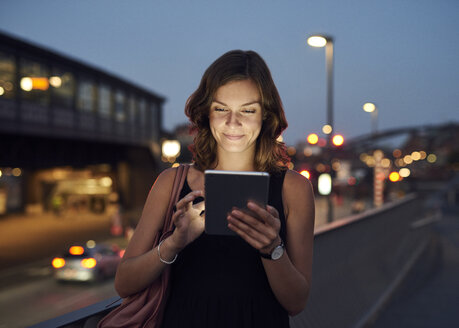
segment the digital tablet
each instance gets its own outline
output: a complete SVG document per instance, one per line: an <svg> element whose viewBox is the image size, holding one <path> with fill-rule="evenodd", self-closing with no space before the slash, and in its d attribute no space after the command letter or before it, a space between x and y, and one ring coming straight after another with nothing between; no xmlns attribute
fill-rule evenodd
<svg viewBox="0 0 459 328"><path fill-rule="evenodd" d="M227 214L235 207L249 211L246 206L248 201L251 200L263 206L267 205L269 192L269 174L265 172L233 171L205 170L205 233L215 235L235 235L237 234L228 228Z"/></svg>

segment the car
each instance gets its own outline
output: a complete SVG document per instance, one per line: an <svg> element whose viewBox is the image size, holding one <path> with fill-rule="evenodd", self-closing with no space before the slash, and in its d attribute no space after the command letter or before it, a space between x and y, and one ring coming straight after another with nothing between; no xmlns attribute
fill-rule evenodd
<svg viewBox="0 0 459 328"><path fill-rule="evenodd" d="M101 244L97 244L90 240L85 246L77 245L72 245L64 255L60 257L56 257L52 260L52 264L54 273L54 278L59 281L72 281L95 282L114 277L119 263L124 252L116 245L112 246Z"/></svg>

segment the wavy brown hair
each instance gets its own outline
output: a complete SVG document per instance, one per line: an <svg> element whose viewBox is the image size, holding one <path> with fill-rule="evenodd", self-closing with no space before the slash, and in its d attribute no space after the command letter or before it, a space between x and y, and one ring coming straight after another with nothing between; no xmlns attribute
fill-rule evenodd
<svg viewBox="0 0 459 328"><path fill-rule="evenodd" d="M257 86L261 96L261 103L263 114L263 121L260 133L257 139L255 158L255 167L257 171L275 172L285 169L289 161L284 143L276 140L288 126L280 97L268 67L260 55L253 51L232 50L224 54L212 63L206 70L196 91L188 98L185 108L185 112L191 123L192 132L196 132L194 143L189 147L193 155L194 162L199 170L211 169L217 158L217 144L211 132L209 122L210 107L215 93L219 87L231 81L251 79Z"/></svg>

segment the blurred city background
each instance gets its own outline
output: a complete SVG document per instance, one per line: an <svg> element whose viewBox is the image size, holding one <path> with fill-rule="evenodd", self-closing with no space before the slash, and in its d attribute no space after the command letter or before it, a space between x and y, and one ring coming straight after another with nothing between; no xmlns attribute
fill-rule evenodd
<svg viewBox="0 0 459 328"><path fill-rule="evenodd" d="M1 4L0 18L0 327L23 327L54 318L117 296L113 286L113 272L139 219L146 196L157 175L165 168L192 161L188 146L194 141L182 109L188 96L194 91L205 68L222 53L237 48L257 50L270 66L284 104L290 127L279 140L285 143L291 160L290 167L311 180L316 198L316 248L314 272L316 291L312 291L307 311L291 321L294 327L334 327L341 321L342 327L372 324L376 327L418 327L435 322L435 327L449 327L459 319L450 304L459 302L458 284L452 277L459 273L459 216L458 212L459 132L459 42L458 4L453 1L412 1L377 4L357 0L345 5L331 0L316 5L297 1L282 5L272 2L216 4L209 2L176 4L111 1L90 2L18 1ZM335 321L318 314L335 301ZM353 308L346 308L350 298L354 300ZM84 320L75 314L71 320Z"/></svg>

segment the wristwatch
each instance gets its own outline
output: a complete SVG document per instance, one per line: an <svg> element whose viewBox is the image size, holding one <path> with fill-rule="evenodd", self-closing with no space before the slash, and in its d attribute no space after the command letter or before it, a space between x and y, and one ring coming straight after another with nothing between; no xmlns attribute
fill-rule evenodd
<svg viewBox="0 0 459 328"><path fill-rule="evenodd" d="M284 252L284 245L282 241L281 241L280 245L274 248L271 254L265 254L260 252L260 256L267 259L273 260L277 260L282 257L282 256Z"/></svg>

